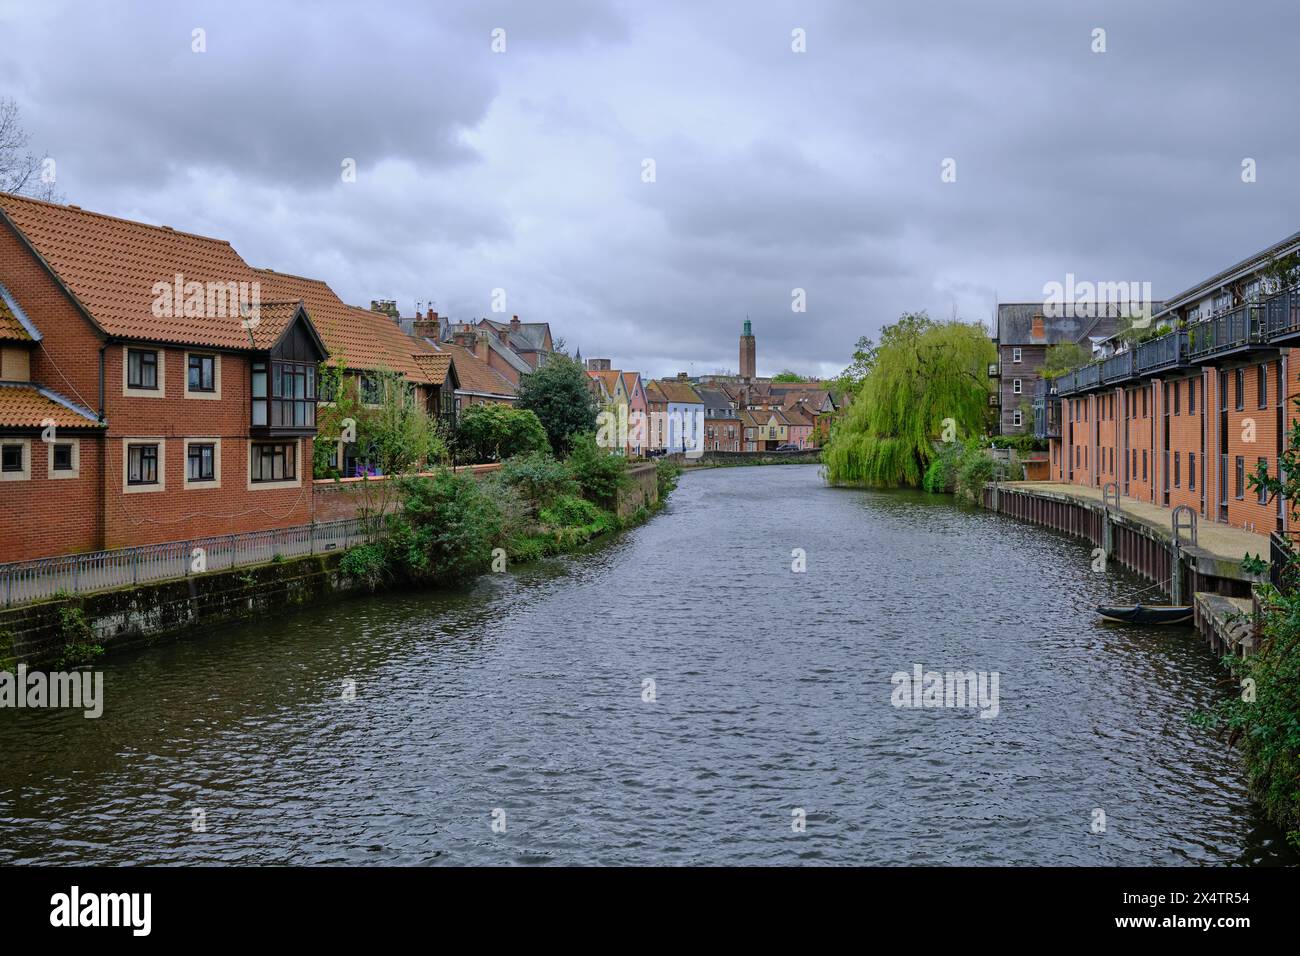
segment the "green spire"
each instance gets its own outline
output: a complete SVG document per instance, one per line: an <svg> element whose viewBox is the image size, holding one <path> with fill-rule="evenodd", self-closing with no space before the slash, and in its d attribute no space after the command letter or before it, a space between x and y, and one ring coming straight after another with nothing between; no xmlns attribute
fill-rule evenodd
<svg viewBox="0 0 1300 956"><path fill-rule="evenodd" d="M743 330L743 336L752 336L751 324L750 320L746 319L744 323Z"/></svg>

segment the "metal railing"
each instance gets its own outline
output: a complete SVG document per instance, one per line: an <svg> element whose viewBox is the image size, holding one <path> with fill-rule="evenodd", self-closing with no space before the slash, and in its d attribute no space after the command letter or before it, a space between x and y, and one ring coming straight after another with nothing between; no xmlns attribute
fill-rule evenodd
<svg viewBox="0 0 1300 956"><path fill-rule="evenodd" d="M1265 334L1271 338L1277 336L1293 336L1300 335L1300 293L1293 291L1286 291L1273 296L1263 302Z"/></svg>
<svg viewBox="0 0 1300 956"><path fill-rule="evenodd" d="M5 607L49 598L61 593L80 594L192 576L208 572L264 563L280 558L291 558L340 550L371 539L365 519L353 518L290 528L216 536L142 546L0 564L0 595Z"/></svg>
<svg viewBox="0 0 1300 956"><path fill-rule="evenodd" d="M1100 376L1101 381L1106 384L1112 384L1126 380L1134 376L1135 372L1135 354L1131 349L1114 355L1104 360L1101 365Z"/></svg>
<svg viewBox="0 0 1300 956"><path fill-rule="evenodd" d="M1095 362L1081 367L1076 372L1075 387L1077 391L1098 387L1101 381L1101 364Z"/></svg>
<svg viewBox="0 0 1300 956"><path fill-rule="evenodd" d="M1152 372L1176 367L1186 363L1188 351L1188 333L1184 331L1174 331L1139 344L1135 351L1135 369L1137 374L1144 375Z"/></svg>
<svg viewBox="0 0 1300 956"><path fill-rule="evenodd" d="M1057 395L1055 383L1040 378L1034 388L1032 406L1034 419L1033 434L1037 439L1060 438L1061 401Z"/></svg>
<svg viewBox="0 0 1300 956"><path fill-rule="evenodd" d="M1285 594L1289 593L1294 585L1294 573L1290 566L1293 550L1290 541L1285 535L1275 531L1270 536L1269 575L1271 585L1281 593Z"/></svg>
<svg viewBox="0 0 1300 956"><path fill-rule="evenodd" d="M1256 344L1261 344L1266 341L1265 308L1261 303L1249 303L1192 324L1188 329L1189 342L1188 347L1189 358L1196 359Z"/></svg>

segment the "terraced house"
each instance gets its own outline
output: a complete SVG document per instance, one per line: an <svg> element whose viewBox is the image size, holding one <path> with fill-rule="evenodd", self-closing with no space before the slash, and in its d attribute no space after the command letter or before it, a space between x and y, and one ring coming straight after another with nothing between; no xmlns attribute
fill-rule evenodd
<svg viewBox="0 0 1300 956"><path fill-rule="evenodd" d="M368 395L381 370L400 374L430 410L453 415L460 378L452 358L405 334L385 316L343 303L325 282L251 267L226 241L0 193L0 504L6 520L0 562L310 524L317 513L312 472L319 395L318 367L327 360L344 367L349 382ZM363 457L363 451L339 445L336 455L345 466Z"/></svg>
<svg viewBox="0 0 1300 956"><path fill-rule="evenodd" d="M1049 441L1051 477L1057 481L1096 487L1115 483L1123 495L1173 509L1184 504L1202 517L1263 533L1290 530L1286 504L1249 488L1249 476L1261 467L1275 478L1300 389L1294 357L1300 338L1300 300L1283 265L1300 250L1299 232L1165 300L1152 319L1162 334L1136 345L1115 344L1110 355L1040 387L1034 402L1035 434Z"/></svg>
<svg viewBox="0 0 1300 956"><path fill-rule="evenodd" d="M311 440L315 432L316 370L326 351L302 303L262 296L259 276L226 242L9 195L0 195L0 279L7 308L31 342L6 349L5 386L0 392L0 426L5 436L2 493L7 532L0 546L0 561L306 523L311 517Z"/></svg>

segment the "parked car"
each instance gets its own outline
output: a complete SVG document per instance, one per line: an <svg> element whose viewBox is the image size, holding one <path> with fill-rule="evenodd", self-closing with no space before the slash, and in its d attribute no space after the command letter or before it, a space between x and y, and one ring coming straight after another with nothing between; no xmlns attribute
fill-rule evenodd
<svg viewBox="0 0 1300 956"><path fill-rule="evenodd" d="M796 452L801 450L798 445L791 443L785 443L778 446L775 450L777 452Z"/></svg>

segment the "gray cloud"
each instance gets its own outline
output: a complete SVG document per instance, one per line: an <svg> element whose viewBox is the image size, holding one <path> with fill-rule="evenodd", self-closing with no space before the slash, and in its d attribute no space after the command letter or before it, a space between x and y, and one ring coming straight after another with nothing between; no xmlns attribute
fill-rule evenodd
<svg viewBox="0 0 1300 956"><path fill-rule="evenodd" d="M18 99L34 143L58 160L62 192L83 206L228 238L251 263L325 278L350 302L396 296L406 310L422 299L459 319L488 314L492 289L507 289L509 312L547 321L572 344L652 374L735 366L738 328L748 313L758 334L760 370L834 371L846 362L854 340L912 308L987 320L996 298L1030 298L1069 271L1083 278L1148 280L1164 296L1294 230L1298 167L1290 69L1300 10L1281 0L1237 10L1211 3L1106 1L1082 7L1025 2L891 4L766 2L719 6L672 2L313 3L309 12L256 3L32 4L0 1L0 93ZM793 287L807 289L808 313L790 312ZM1258 161L1258 183L1241 183L1242 158ZM340 181L342 158L357 159L357 183ZM1090 52L1091 30L1106 29L1107 53ZM956 159L958 182L940 182L940 162ZM190 52L193 28L207 30L207 53ZM792 29L806 30L807 53L790 52ZM506 29L507 53L491 52L491 30ZM643 159L656 160L656 182L641 182Z"/></svg>

